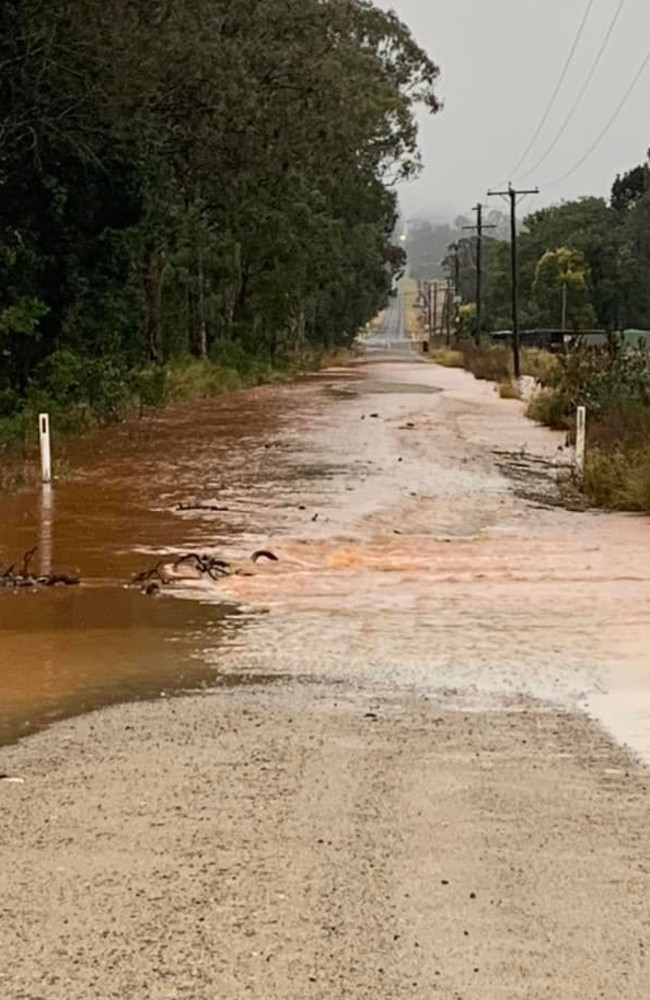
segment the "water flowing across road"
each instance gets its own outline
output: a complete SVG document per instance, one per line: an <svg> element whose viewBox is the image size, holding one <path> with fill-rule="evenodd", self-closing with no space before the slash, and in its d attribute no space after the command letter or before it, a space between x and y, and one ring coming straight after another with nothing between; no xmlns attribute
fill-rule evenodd
<svg viewBox="0 0 650 1000"><path fill-rule="evenodd" d="M525 421L518 401L507 401L466 373L435 367L394 341L397 301L382 332L360 361L295 383L177 407L138 422L97 432L69 446L69 472L48 495L29 491L0 499L0 561L7 563L38 542L42 566L82 574L80 589L0 592L0 952L0 996L70 1000L169 998L248 1000L385 1000L561 996L648 999L647 926L650 838L647 789L650 754L648 520L558 508L555 475L568 462L562 439ZM226 557L239 573L214 582L190 572L152 597L123 585L137 569L190 551ZM249 559L258 548L272 549L279 561Z"/></svg>
<svg viewBox="0 0 650 1000"><path fill-rule="evenodd" d="M80 589L0 594L0 739L10 740L56 719L124 699L147 697L244 678L302 674L371 685L453 690L476 700L534 698L588 707L643 753L650 752L647 660L650 617L650 574L640 558L650 528L644 519L571 512L522 497L519 485L502 472L503 454L536 456L542 469L565 460L558 437L525 421L517 402L499 400L489 385L476 383L466 373L440 369L405 351L400 296L387 313L385 328L362 361L299 382L175 407L137 422L95 432L69 447L70 474L55 484L52 499L30 490L0 499L0 563L14 560L35 543L56 569L79 572L85 581ZM187 582L154 599L124 585L134 572L162 557L192 551L220 553L254 573L207 585ZM249 553L262 546L274 548L281 561L248 566ZM402 345L392 352L377 346L394 340Z"/></svg>

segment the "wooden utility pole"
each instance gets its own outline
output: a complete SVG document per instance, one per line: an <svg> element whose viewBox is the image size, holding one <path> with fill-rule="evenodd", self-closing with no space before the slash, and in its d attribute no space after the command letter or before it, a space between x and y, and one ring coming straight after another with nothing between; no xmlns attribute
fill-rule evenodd
<svg viewBox="0 0 650 1000"><path fill-rule="evenodd" d="M451 346L452 318L452 306L454 298L452 283L451 279L448 278L446 292L446 343L447 347Z"/></svg>
<svg viewBox="0 0 650 1000"><path fill-rule="evenodd" d="M460 272L460 257L459 259L460 244L456 242L448 245L448 250L452 252L453 256L454 274L454 279L453 277L455 295L459 296Z"/></svg>
<svg viewBox="0 0 650 1000"><path fill-rule="evenodd" d="M433 296L432 329L432 336L435 337L438 326L437 320L438 316L438 283L436 279L433 283Z"/></svg>
<svg viewBox="0 0 650 1000"><path fill-rule="evenodd" d="M469 230L476 233L476 318L475 341L477 346L479 346L482 326L482 240L485 230L498 228L494 225L485 225L483 222L483 206L480 202L474 208L477 218L477 222L475 226L464 226L464 230Z"/></svg>
<svg viewBox="0 0 650 1000"><path fill-rule="evenodd" d="M519 380L521 373L518 302L518 270L517 247L517 223L516 219L517 197L522 196L539 194L539 188L527 190L515 190L510 183L507 191L488 191L488 197L500 196L508 199L510 204L511 240L511 266L512 288L512 310L514 369L515 378Z"/></svg>
<svg viewBox="0 0 650 1000"><path fill-rule="evenodd" d="M448 250L452 252L453 256L453 290L454 304L460 299L460 245L457 241L448 246ZM447 290L449 291L450 278L447 283Z"/></svg>

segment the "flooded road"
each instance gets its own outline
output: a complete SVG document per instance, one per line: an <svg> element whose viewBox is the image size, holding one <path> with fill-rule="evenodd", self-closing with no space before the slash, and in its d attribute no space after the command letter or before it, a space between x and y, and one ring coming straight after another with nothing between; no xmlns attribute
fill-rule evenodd
<svg viewBox="0 0 650 1000"><path fill-rule="evenodd" d="M291 452L291 442L281 436L298 408L318 391L318 377L294 386L255 390L235 396L173 408L140 421L94 432L80 440L65 443L65 465L72 470L47 491L33 490L0 497L0 566L21 562L23 553L38 544L36 567L39 572L65 571L81 575L84 584L77 590L50 590L37 593L0 591L0 744L54 720L133 697L148 697L213 681L221 668L219 650L240 625L241 615L218 594L198 595L197 600L150 599L124 586L136 572L156 561L161 553L218 548L250 554L252 540L276 529L293 491L277 464L278 454ZM218 510L178 510L195 502Z"/></svg>
<svg viewBox="0 0 650 1000"><path fill-rule="evenodd" d="M464 372L437 368L409 354L405 340L396 353L376 348L401 328L400 298L387 313L386 331L371 345L365 360L300 382L177 407L135 423L97 432L75 445L69 455L75 471L55 485L52 497L29 491L0 499L0 563L12 561L36 542L48 566L81 574L85 583L77 592L0 593L0 740L14 738L56 718L134 697L157 696L229 675L293 675L420 691L455 690L478 703L529 696L568 707L586 706L620 738L650 758L650 574L637 556L650 532L646 519L572 512L521 497L521 484L501 472L500 456L527 454L556 476L569 459L560 437L524 421L519 403L499 400L490 385L476 382ZM183 580L153 599L123 587L136 570L192 550L225 556L247 573L220 582ZM280 562L249 564L250 554L261 547L274 549ZM525 486L535 495L535 467Z"/></svg>
<svg viewBox="0 0 650 1000"><path fill-rule="evenodd" d="M644 1000L650 995L648 762L650 758L650 571L643 557L650 529L647 519L567 511L558 506L555 481L569 459L561 438L524 420L519 402L500 400L491 386L420 360L391 337L401 324L398 299L363 360L293 384L176 408L134 424L95 433L70 451L71 472L45 498L38 492L0 498L0 561L7 563L40 540L40 556L55 569L82 573L80 589L0 594L0 737L7 743L65 716L72 717L0 750L0 992L3 997L57 1000L211 1000L216 991L228 1000L394 1000L619 997ZM123 585L136 570L190 551L224 556L239 572L217 582L182 573L153 599ZM258 548L272 549L279 561L249 559Z"/></svg>

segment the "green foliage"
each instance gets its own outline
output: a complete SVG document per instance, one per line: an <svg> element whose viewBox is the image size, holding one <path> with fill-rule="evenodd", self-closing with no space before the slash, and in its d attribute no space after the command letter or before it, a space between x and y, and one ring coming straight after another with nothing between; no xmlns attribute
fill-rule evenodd
<svg viewBox="0 0 650 1000"><path fill-rule="evenodd" d="M521 328L560 328L562 315L562 285L567 287L567 324L569 329L650 329L650 165L644 164L615 179L609 203L603 198L588 197L548 207L525 218L520 231L518 243ZM511 305L510 246L506 240L486 244L485 309L488 328L494 330L511 328Z"/></svg>
<svg viewBox="0 0 650 1000"><path fill-rule="evenodd" d="M571 416L571 411L566 399L560 392L547 388L542 388L532 397L527 407L526 416L530 419L556 430L568 430Z"/></svg>
<svg viewBox="0 0 650 1000"><path fill-rule="evenodd" d="M393 278L404 268L403 252L391 242L396 220L395 182L417 172L416 106L438 110L435 88L438 70L397 17L363 0L231 0L135 0L131 2L6 0L0 8L0 409L5 412L29 405L36 393L57 398L70 411L84 406L101 419L116 419L134 399L157 400L181 391L180 359L213 359L209 383L218 367L239 372L246 383L268 376L269 366L295 353L347 345L386 302ZM175 365L171 386L146 366Z"/></svg>
<svg viewBox="0 0 650 1000"><path fill-rule="evenodd" d="M527 412L529 417L553 428L573 431L577 405L586 405L588 413L588 449L583 487L586 494L593 503L606 508L650 512L650 354L644 345L627 346L613 336L607 348L597 350L580 348L560 358L544 389L531 400Z"/></svg>
<svg viewBox="0 0 650 1000"><path fill-rule="evenodd" d="M533 377L541 387L555 384L557 378L560 362L559 357L543 349L533 348L522 348L520 360L522 375Z"/></svg>
<svg viewBox="0 0 650 1000"><path fill-rule="evenodd" d="M624 346L613 337L609 349L576 349L559 358L559 367L555 377L555 388L566 398L568 406L573 409L581 404L587 407L593 421L597 422L617 412L650 406L650 356L643 345Z"/></svg>
<svg viewBox="0 0 650 1000"><path fill-rule="evenodd" d="M590 270L582 252L568 247L561 247L545 252L540 258L536 266L532 290L539 313L539 322L542 327L562 329L570 329L576 331L593 328L596 321L595 312L589 300L589 290ZM566 325L563 324L563 315L566 307Z"/></svg>

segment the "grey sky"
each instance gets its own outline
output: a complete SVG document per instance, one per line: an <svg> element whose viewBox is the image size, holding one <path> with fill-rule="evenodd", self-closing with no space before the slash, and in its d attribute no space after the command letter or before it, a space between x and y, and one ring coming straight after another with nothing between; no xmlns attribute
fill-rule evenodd
<svg viewBox="0 0 650 1000"><path fill-rule="evenodd" d="M588 0L416 0L378 0L383 7L395 9L442 69L439 92L447 105L441 115L423 120L420 137L426 164L422 177L401 192L404 215L423 213L454 217L485 197L487 188L506 182L533 135L556 85ZM591 157L572 177L553 187L549 185L576 164L611 116L650 49L650 3L646 0L625 0L619 22L578 113L552 155L524 183L524 187L539 185L543 194L533 202L538 206L587 194L607 195L615 175L643 161L650 143L650 64L611 130ZM557 102L538 142L513 181L517 181L537 162L553 140L574 101L600 47L619 0L594 0L592 13Z"/></svg>

